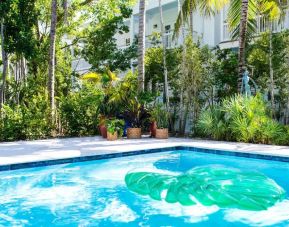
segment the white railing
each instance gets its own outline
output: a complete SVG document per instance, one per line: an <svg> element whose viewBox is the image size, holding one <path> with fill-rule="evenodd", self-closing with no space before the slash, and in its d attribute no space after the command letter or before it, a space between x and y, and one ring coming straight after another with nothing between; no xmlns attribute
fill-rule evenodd
<svg viewBox="0 0 289 227"><path fill-rule="evenodd" d="M166 48L172 48L176 46L177 45L177 41L175 40L173 40L173 33L174 32L170 31L166 33L165 32L164 39L164 44ZM146 48L152 47L152 46L156 45L160 45L162 42L162 37L157 37L153 35L149 35L147 36L146 37Z"/></svg>
<svg viewBox="0 0 289 227"><path fill-rule="evenodd" d="M256 36L260 35L260 33L266 32L268 31L270 27L270 23L268 19L262 16L259 16L257 20L257 23ZM222 41L229 41L231 40L231 36L228 23L224 22L226 23L223 23L223 36ZM284 22L279 23L278 21L273 21L272 24L272 30L274 33L279 32L285 29L285 25Z"/></svg>

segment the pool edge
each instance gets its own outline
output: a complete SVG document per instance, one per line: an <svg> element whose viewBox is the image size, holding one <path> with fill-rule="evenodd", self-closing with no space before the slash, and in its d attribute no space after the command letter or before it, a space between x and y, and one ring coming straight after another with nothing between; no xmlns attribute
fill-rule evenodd
<svg viewBox="0 0 289 227"><path fill-rule="evenodd" d="M131 151L123 152L119 152L107 154L102 154L83 156L60 159L57 159L38 161L22 163L17 163L2 165L0 165L0 172L7 171L30 168L56 165L72 163L91 161L98 160L125 157L129 156L146 154L180 150L187 150L202 153L207 153L220 155L241 157L268 160L284 162L289 162L289 157L274 155L270 155L255 153L251 151L249 152L244 152L229 150L213 149L197 147L184 145L180 145L178 146L174 146L168 147L147 149Z"/></svg>

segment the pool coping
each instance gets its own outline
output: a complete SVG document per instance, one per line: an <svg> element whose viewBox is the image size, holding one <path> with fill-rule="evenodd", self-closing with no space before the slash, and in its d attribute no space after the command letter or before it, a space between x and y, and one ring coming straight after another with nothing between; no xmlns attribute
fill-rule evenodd
<svg viewBox="0 0 289 227"><path fill-rule="evenodd" d="M217 154L217 155L234 156L239 157L259 159L276 161L285 162L289 162L289 157L282 156L278 155L262 154L252 151L244 151L230 150L214 149L194 146L182 145L176 145L178 146L173 146L158 148L145 149L129 151L112 153L104 154L97 154L82 156L65 158L46 160L29 162L8 164L0 165L0 172L7 171L30 168L49 166L56 165L73 163L90 161L106 159L115 158L125 157L129 156L146 154L164 152L170 151L185 150L202 153Z"/></svg>

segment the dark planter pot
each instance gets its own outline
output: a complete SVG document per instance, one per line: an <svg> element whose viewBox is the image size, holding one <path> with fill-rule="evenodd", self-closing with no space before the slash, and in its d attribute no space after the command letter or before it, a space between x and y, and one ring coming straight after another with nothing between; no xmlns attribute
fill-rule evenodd
<svg viewBox="0 0 289 227"><path fill-rule="evenodd" d="M157 125L156 121L153 121L150 125L150 131L151 137L154 137L152 138L156 137L156 133Z"/></svg>
<svg viewBox="0 0 289 227"><path fill-rule="evenodd" d="M100 125L99 128L100 133L103 138L107 138L107 129L105 125Z"/></svg>

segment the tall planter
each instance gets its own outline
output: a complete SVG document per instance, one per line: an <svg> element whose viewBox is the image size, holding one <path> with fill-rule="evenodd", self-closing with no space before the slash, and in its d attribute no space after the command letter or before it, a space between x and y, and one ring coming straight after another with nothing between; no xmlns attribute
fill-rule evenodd
<svg viewBox="0 0 289 227"><path fill-rule="evenodd" d="M130 139L140 139L141 137L141 128L128 128L127 131L127 138Z"/></svg>
<svg viewBox="0 0 289 227"><path fill-rule="evenodd" d="M99 128L100 134L103 138L107 138L107 129L105 125L106 124L102 124L98 126L100 127Z"/></svg>
<svg viewBox="0 0 289 227"><path fill-rule="evenodd" d="M168 129L166 128L164 129L156 129L156 138L159 139L168 139L169 135L168 137Z"/></svg>
<svg viewBox="0 0 289 227"><path fill-rule="evenodd" d="M156 133L157 125L156 121L152 121L154 122L151 122L150 129L151 137L154 137L152 138L156 137Z"/></svg>

